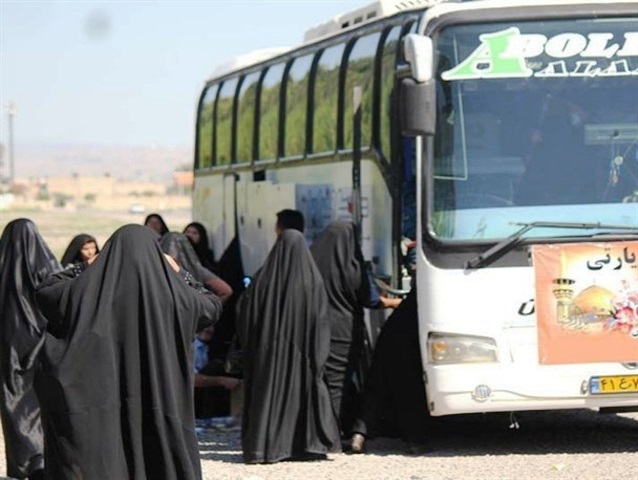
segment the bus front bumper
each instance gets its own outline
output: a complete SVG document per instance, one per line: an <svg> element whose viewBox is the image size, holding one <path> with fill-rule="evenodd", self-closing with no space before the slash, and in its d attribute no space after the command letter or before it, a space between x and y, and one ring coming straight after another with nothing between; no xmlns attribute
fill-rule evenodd
<svg viewBox="0 0 638 480"><path fill-rule="evenodd" d="M456 365L432 366L427 368L425 377L428 406L431 415L435 416L468 413L590 408L635 408L638 412L638 369L631 370L619 364L592 364L541 366L522 369L499 364Z"/></svg>

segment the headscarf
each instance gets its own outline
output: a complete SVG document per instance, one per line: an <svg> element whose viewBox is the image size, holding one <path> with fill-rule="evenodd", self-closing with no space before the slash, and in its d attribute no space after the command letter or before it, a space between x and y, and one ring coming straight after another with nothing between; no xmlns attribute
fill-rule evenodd
<svg viewBox="0 0 638 480"><path fill-rule="evenodd" d="M65 267L71 264L82 262L83 260L81 256L81 249L88 243L95 243L96 247L96 253L99 253L98 243L94 237L90 235L82 233L73 238L67 248L62 258L61 263Z"/></svg>
<svg viewBox="0 0 638 480"><path fill-rule="evenodd" d="M44 467L43 438L39 404L33 386L37 357L43 345L46 325L46 321L35 303L35 288L52 273L59 271L61 267L31 220L18 218L7 225L0 238L0 374L2 385L0 408L7 460L7 473L10 477L23 478Z"/></svg>
<svg viewBox="0 0 638 480"><path fill-rule="evenodd" d="M150 213L145 219L144 223L145 227L146 225L151 218L154 218L158 220L161 225L161 231L159 232L160 236L161 236L169 232L169 229L167 225L162 216L156 213Z"/></svg>
<svg viewBox="0 0 638 480"><path fill-rule="evenodd" d="M39 288L36 299L50 322L49 332L43 353L43 366L36 385L41 405L46 439L46 470L51 478L123 479L128 478L197 479L201 477L193 410L192 343L197 328L203 328L217 319L222 305L216 297L194 289L170 267L157 241L157 235L148 228L137 225L127 225L117 230L107 242L97 259L79 276L70 279L66 271L51 278Z"/></svg>
<svg viewBox="0 0 638 480"><path fill-rule="evenodd" d="M190 222L184 229L183 233L185 233L187 229L192 227L197 230L200 238L199 242L195 243L188 236L188 238L196 253L202 265L212 271L215 265L213 252L211 250L208 245L209 237L206 228L199 222Z"/></svg>
<svg viewBox="0 0 638 480"><path fill-rule="evenodd" d="M335 221L328 225L324 230L314 241L310 248L311 253L324 280L331 308L341 315L362 315L362 307L368 303L365 294L369 292L368 286L364 285L365 273L363 256L359 244L358 235L354 223L342 221Z"/></svg>
<svg viewBox="0 0 638 480"><path fill-rule="evenodd" d="M175 259L181 267L190 272L199 282L204 283L217 276L202 265L191 243L185 234L176 232L167 232L159 240L163 251Z"/></svg>

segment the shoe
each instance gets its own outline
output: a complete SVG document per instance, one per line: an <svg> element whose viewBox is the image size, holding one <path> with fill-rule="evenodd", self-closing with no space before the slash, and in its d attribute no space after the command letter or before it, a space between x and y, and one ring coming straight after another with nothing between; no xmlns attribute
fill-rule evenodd
<svg viewBox="0 0 638 480"><path fill-rule="evenodd" d="M362 434L356 433L352 435L351 442L351 452L354 454L364 453L365 438Z"/></svg>

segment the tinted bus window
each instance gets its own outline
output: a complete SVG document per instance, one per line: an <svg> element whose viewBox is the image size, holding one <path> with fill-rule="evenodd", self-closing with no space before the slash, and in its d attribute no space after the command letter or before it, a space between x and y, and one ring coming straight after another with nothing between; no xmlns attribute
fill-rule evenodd
<svg viewBox="0 0 638 480"><path fill-rule="evenodd" d="M313 152L326 152L336 150L336 136L338 107L339 73L345 44L330 47L323 51L317 65L314 95L313 126Z"/></svg>
<svg viewBox="0 0 638 480"><path fill-rule="evenodd" d="M295 59L288 73L286 92L285 142L284 143L284 156L291 157L305 154L305 141L308 83L312 61L312 55L307 55L302 57Z"/></svg>
<svg viewBox="0 0 638 480"><path fill-rule="evenodd" d="M237 78L225 81L221 87L217 104L216 123L216 165L226 165L230 164L232 152L232 127L234 99L237 83Z"/></svg>
<svg viewBox="0 0 638 480"><path fill-rule="evenodd" d="M373 84L375 56L381 33L376 33L361 38L357 40L349 55L346 77L344 96L344 148L349 149L353 148L353 87L358 86L362 87L361 110L361 146L367 146L371 145Z"/></svg>
<svg viewBox="0 0 638 480"><path fill-rule="evenodd" d="M280 91L285 64L270 66L262 82L260 101L259 136L259 146L258 159L275 159L278 154L279 109L280 103Z"/></svg>
<svg viewBox="0 0 638 480"><path fill-rule="evenodd" d="M252 161L253 155L256 96L257 83L262 72L255 72L245 77L242 83L238 97L237 143L236 145L237 149L236 160L239 163Z"/></svg>
<svg viewBox="0 0 638 480"><path fill-rule="evenodd" d="M213 140L213 122L214 104L217 91L219 85L212 85L207 88L204 96L201 102L198 115L198 159L197 168L202 169L212 166Z"/></svg>
<svg viewBox="0 0 638 480"><path fill-rule="evenodd" d="M397 26L390 31L386 38L382 54L382 61L380 85L381 86L380 99L380 148L383 155L389 162L391 159L391 133L392 103L397 54L397 48L402 26Z"/></svg>

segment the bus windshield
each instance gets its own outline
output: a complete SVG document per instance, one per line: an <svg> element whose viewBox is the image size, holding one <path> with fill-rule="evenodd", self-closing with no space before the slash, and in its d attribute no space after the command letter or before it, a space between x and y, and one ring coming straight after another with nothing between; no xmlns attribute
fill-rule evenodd
<svg viewBox="0 0 638 480"><path fill-rule="evenodd" d="M523 224L541 220L547 222L572 222L638 225L638 32L635 19L603 19L535 21L512 23L470 24L450 26L437 36L437 125L432 157L423 173L426 194L423 199L429 233L440 241L489 241L509 236ZM565 236L592 235L592 230L565 230L557 228L532 230L526 236Z"/></svg>

